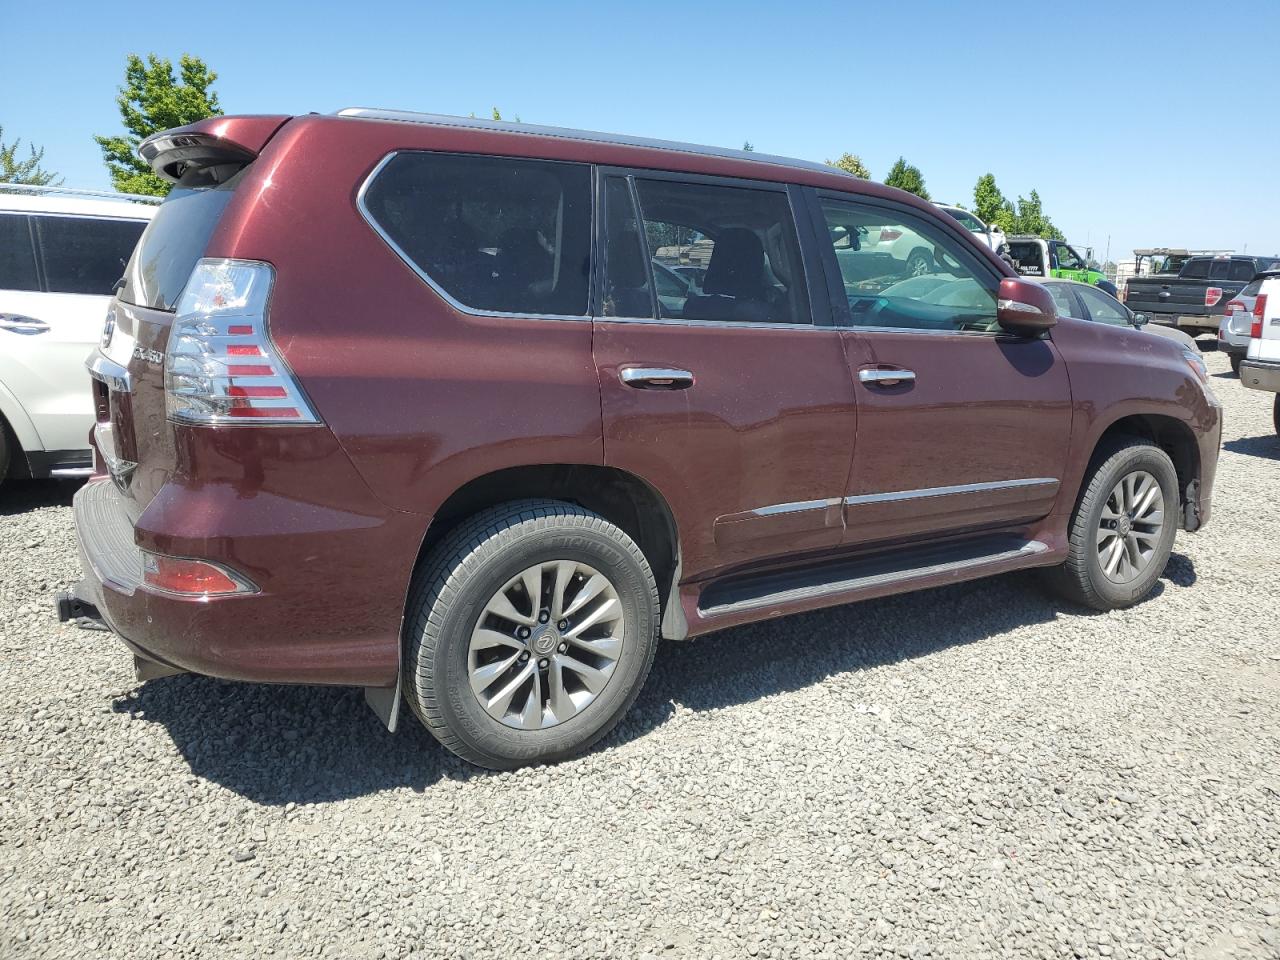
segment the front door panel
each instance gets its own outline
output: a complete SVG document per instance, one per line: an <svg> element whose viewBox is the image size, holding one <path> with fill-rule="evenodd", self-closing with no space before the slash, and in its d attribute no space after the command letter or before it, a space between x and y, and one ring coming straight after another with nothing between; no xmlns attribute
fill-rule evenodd
<svg viewBox="0 0 1280 960"><path fill-rule="evenodd" d="M1051 511L1062 476L1071 426L1070 387L1063 361L1049 340L1016 340L991 335L864 331L844 333L859 409L858 435L845 508L848 542L859 543L974 530L1039 519ZM862 370L910 370L915 380L862 382Z"/></svg>

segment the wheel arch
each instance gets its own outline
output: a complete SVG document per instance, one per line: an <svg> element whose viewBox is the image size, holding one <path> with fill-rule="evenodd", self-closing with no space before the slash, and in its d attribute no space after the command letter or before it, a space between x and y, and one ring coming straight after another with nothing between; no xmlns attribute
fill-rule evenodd
<svg viewBox="0 0 1280 960"><path fill-rule="evenodd" d="M1186 527L1189 521L1188 508L1196 502L1195 490L1201 475L1200 448L1194 432L1185 422L1175 417L1163 414L1137 413L1119 417L1104 428L1097 438L1091 452L1087 472L1092 471L1112 443L1123 437L1136 437L1147 440L1163 450L1172 460L1178 480L1180 511L1180 525Z"/></svg>
<svg viewBox="0 0 1280 960"><path fill-rule="evenodd" d="M462 521L479 511L509 501L533 498L563 500L600 514L625 532L639 545L655 575L662 611L662 635L670 639L683 639L687 631L677 594L680 572L680 549L677 525L668 502L652 485L632 473L610 467L582 464L550 464L504 468L473 478L454 491L438 508L425 534L415 565L415 570L435 546Z"/></svg>

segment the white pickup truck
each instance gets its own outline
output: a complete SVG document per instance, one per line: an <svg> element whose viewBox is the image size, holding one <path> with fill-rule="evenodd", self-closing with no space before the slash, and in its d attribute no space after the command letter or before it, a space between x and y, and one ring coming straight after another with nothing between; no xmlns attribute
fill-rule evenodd
<svg viewBox="0 0 1280 960"><path fill-rule="evenodd" d="M1250 331L1250 341L1246 357L1240 364L1240 378L1244 386L1254 389L1269 391L1275 394L1273 417L1276 430L1280 435L1280 269L1259 275L1262 283L1254 302L1253 319Z"/></svg>

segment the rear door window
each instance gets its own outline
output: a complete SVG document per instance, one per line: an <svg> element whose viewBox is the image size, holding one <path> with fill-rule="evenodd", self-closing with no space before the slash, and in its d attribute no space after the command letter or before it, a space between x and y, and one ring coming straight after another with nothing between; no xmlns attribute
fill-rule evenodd
<svg viewBox="0 0 1280 960"><path fill-rule="evenodd" d="M39 283L34 248L26 215L0 213L0 289L19 291L39 291Z"/></svg>
<svg viewBox="0 0 1280 960"><path fill-rule="evenodd" d="M146 225L146 221L83 217L35 215L32 219L38 249L45 276L45 286L48 292L109 296L118 280L124 275L127 263Z"/></svg>
<svg viewBox="0 0 1280 960"><path fill-rule="evenodd" d="M365 189L361 201L365 214L386 241L434 287L462 307L481 312L574 317L587 315L590 266L591 220L591 181L589 165L539 160L407 151L393 154Z"/></svg>
<svg viewBox="0 0 1280 960"><path fill-rule="evenodd" d="M1223 260L1212 261L1209 272L1209 279L1216 280L1224 280L1228 279L1230 269L1231 265L1229 261Z"/></svg>
<svg viewBox="0 0 1280 960"><path fill-rule="evenodd" d="M675 286L669 274L658 285L658 307L663 317L703 321L781 323L810 323L810 316L800 249L789 200L785 191L636 177L635 184L640 207L642 230L651 272L673 274L676 267L694 267L706 270L700 290Z"/></svg>

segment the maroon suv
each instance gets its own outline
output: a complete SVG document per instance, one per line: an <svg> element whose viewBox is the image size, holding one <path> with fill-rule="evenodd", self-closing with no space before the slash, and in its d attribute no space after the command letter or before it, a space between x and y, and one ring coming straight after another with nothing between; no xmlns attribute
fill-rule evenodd
<svg viewBox="0 0 1280 960"><path fill-rule="evenodd" d="M1146 334L1056 317L1051 296L978 245L955 220L910 195L823 166L754 154L524 125L369 110L332 115L218 117L148 139L140 154L175 187L139 243L90 366L97 398L97 474L74 502L86 579L59 612L104 620L134 652L140 679L184 671L248 681L359 685L391 730L402 699L448 748L479 764L501 768L565 758L599 740L636 699L661 637L680 639L748 621L1036 566L1069 598L1105 610L1145 597L1164 567L1177 527L1193 531L1207 520L1220 433L1220 407L1179 345Z"/></svg>

